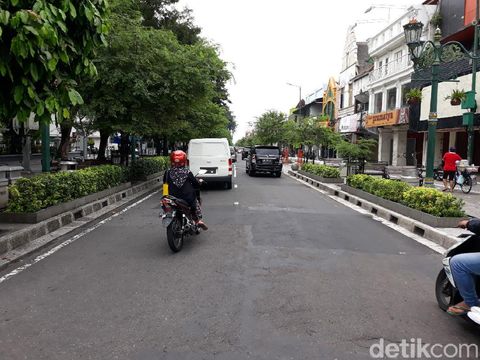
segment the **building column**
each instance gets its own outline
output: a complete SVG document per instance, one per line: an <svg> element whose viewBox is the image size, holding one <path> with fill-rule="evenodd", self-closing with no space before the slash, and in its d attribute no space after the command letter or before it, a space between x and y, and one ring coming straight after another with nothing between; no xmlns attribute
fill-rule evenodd
<svg viewBox="0 0 480 360"><path fill-rule="evenodd" d="M379 135L378 148L378 161L381 162L386 162L390 163L391 145L392 134L392 130L390 129L382 128L378 128Z"/></svg>
<svg viewBox="0 0 480 360"><path fill-rule="evenodd" d="M449 134L449 148L454 147L456 147L456 143L457 133L456 131L451 131Z"/></svg>
<svg viewBox="0 0 480 360"><path fill-rule="evenodd" d="M406 166L407 136L407 128L402 126L402 127L397 126L393 128L393 147L392 152L393 150L392 165L395 166Z"/></svg>

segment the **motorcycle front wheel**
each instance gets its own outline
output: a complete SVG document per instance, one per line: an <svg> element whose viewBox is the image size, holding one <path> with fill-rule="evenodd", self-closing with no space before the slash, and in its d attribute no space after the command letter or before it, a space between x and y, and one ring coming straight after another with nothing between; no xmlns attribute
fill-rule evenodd
<svg viewBox="0 0 480 360"><path fill-rule="evenodd" d="M168 244L170 248L174 253L178 252L182 249L183 245L184 236L183 235L182 228L181 219L175 217L167 228L167 236Z"/></svg>
<svg viewBox="0 0 480 360"><path fill-rule="evenodd" d="M453 287L448 279L443 268L438 275L436 281L435 287L435 291L437 302L440 308L445 311L451 306L456 304L458 299L457 298L457 290Z"/></svg>
<svg viewBox="0 0 480 360"><path fill-rule="evenodd" d="M461 185L461 189L463 193L467 194L471 191L472 187L472 179L469 177L465 177L463 184Z"/></svg>

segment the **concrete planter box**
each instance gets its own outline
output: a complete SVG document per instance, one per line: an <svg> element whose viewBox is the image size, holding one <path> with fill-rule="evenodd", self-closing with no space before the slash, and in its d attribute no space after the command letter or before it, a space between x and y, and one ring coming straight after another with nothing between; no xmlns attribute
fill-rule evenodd
<svg viewBox="0 0 480 360"><path fill-rule="evenodd" d="M418 221L427 225L437 228L447 228L456 227L459 221L465 218L440 217L434 216L398 203L388 200L382 198L359 189L354 188L344 184L340 186L343 191L355 196L362 198L372 203L377 204L382 207Z"/></svg>
<svg viewBox="0 0 480 360"><path fill-rule="evenodd" d="M343 178L326 178L316 175L300 170L297 172L302 175L310 178L319 182L326 183L331 183L340 184L344 182Z"/></svg>
<svg viewBox="0 0 480 360"><path fill-rule="evenodd" d="M0 222L21 223L26 223L35 224L45 220L75 209L95 201L108 197L113 194L126 190L132 187L131 183L125 183L118 186L108 189L77 199L40 210L34 213L8 213L4 212L0 213Z"/></svg>

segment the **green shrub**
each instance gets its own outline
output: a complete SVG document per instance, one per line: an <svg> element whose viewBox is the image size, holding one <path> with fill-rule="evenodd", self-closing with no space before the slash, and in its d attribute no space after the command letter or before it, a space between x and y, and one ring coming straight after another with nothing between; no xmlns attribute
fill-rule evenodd
<svg viewBox="0 0 480 360"><path fill-rule="evenodd" d="M463 200L458 199L453 196L431 188L414 187L400 181L376 178L368 175L351 175L347 179L347 184L352 187L359 189L380 197L396 202L401 203L409 207L435 216L444 217L462 217L466 215L463 209Z"/></svg>
<svg viewBox="0 0 480 360"><path fill-rule="evenodd" d="M148 176L161 172L167 169L169 165L169 157L162 157L158 157L146 158L142 158L132 162L129 166L127 172L127 176L130 181L146 181Z"/></svg>
<svg viewBox="0 0 480 360"><path fill-rule="evenodd" d="M15 184L9 187L9 201L6 211L18 213L31 213L52 206L79 198L97 192L113 187L117 186L126 181L125 172L121 167L112 165L102 165L104 166L93 167L72 172L64 172L44 174L28 178L19 179Z"/></svg>
<svg viewBox="0 0 480 360"><path fill-rule="evenodd" d="M362 174L358 174L356 175L352 175L347 177L347 185L358 189L367 191L366 188L369 188L370 183L372 183L375 179L374 177L367 175Z"/></svg>
<svg viewBox="0 0 480 360"><path fill-rule="evenodd" d="M432 188L411 187L410 189L403 193L402 199L402 203L408 206L432 215L442 217L462 217L466 215L463 209L464 202L460 199L456 198L451 194L444 193Z"/></svg>
<svg viewBox="0 0 480 360"><path fill-rule="evenodd" d="M302 170L309 173L326 178L336 178L340 177L340 170L337 168L331 166L315 164L311 164L307 163L302 165Z"/></svg>

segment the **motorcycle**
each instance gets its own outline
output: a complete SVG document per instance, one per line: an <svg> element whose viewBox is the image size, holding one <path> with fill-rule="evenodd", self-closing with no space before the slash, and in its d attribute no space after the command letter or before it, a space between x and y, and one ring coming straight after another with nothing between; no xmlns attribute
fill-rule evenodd
<svg viewBox="0 0 480 360"><path fill-rule="evenodd" d="M437 302L440 308L445 311L451 306L459 303L463 300L460 295L457 288L451 271L450 262L452 257L459 254L480 252L480 235L470 234L463 234L458 237L465 239L448 249L443 260L443 268L439 273L436 280L435 291ZM480 277L476 277L476 283L477 293L480 293Z"/></svg>
<svg viewBox="0 0 480 360"><path fill-rule="evenodd" d="M168 245L174 253L181 251L184 241L186 237L199 234L201 232L193 219L193 214L190 205L185 201L170 195L164 195L161 200L161 205L163 212L161 215L162 219L162 225L166 228ZM196 176L205 174L207 170L201 170ZM197 198L200 203L200 191L197 189ZM205 180L200 183L205 184Z"/></svg>

